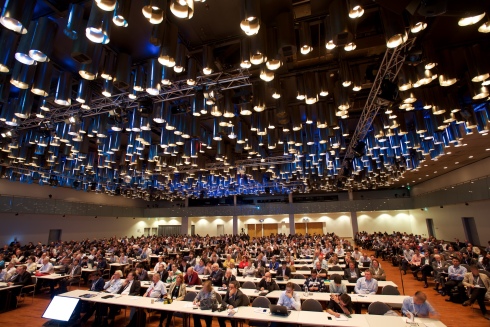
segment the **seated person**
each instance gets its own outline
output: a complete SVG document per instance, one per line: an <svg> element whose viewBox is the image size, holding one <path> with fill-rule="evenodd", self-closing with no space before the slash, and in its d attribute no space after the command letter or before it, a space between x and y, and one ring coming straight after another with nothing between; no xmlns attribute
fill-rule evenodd
<svg viewBox="0 0 490 327"><path fill-rule="evenodd" d="M452 260L453 265L448 268L448 279L445 283L444 288L445 293L451 297L445 301L453 301L455 300L452 293L451 294L451 289L456 286L458 287L458 293L465 295L465 290L462 282L467 271L465 267L461 266L459 258L455 257Z"/></svg>
<svg viewBox="0 0 490 327"><path fill-rule="evenodd" d="M126 277L124 282L116 293L124 296L140 296L140 290L141 286L139 281L135 279L135 271L130 271ZM114 325L114 320L119 307L118 305L109 305L109 311L106 322L109 326ZM130 313L130 325L136 325L136 322L134 320L134 314L136 310L131 309L133 315L132 317ZM162 289L166 291L165 287Z"/></svg>
<svg viewBox="0 0 490 327"><path fill-rule="evenodd" d="M135 279L139 280L140 281L145 281L149 280L148 274L141 263L137 265L135 271Z"/></svg>
<svg viewBox="0 0 490 327"><path fill-rule="evenodd" d="M122 271L120 270L116 270L110 280L106 282L103 288L105 292L112 293L116 293L120 288L122 284L122 280L121 279L123 275Z"/></svg>
<svg viewBox="0 0 490 327"><path fill-rule="evenodd" d="M277 277L281 277L285 280L289 279L291 275L291 269L287 266L287 262L286 261L282 261L281 266L277 269L276 276Z"/></svg>
<svg viewBox="0 0 490 327"><path fill-rule="evenodd" d="M349 315L353 313L352 303L351 299L349 295L345 293L343 293L339 295L335 294L331 294L329 303L326 312L330 314L336 316L334 317L339 318L341 313L342 314Z"/></svg>
<svg viewBox="0 0 490 327"><path fill-rule="evenodd" d="M175 282L171 284L167 293L166 297L174 301L183 301L185 297L186 291L186 286L184 283L184 276L181 274L176 277ZM173 311L168 311L162 310L158 327L162 327L163 321L167 319L166 323L166 327L170 327L170 323L173 315Z"/></svg>
<svg viewBox="0 0 490 327"><path fill-rule="evenodd" d="M146 292L144 293L143 297L158 298L167 294L166 287L164 283L160 280L160 275L155 273L152 277L152 281Z"/></svg>
<svg viewBox="0 0 490 327"><path fill-rule="evenodd" d="M204 272L206 266L204 260L202 259L200 259L198 263L198 264L195 265L194 270L199 275L205 275Z"/></svg>
<svg viewBox="0 0 490 327"><path fill-rule="evenodd" d="M232 274L232 270L229 268L227 268L225 273L222 279L222 287L228 287L229 283L233 281L236 281L236 277Z"/></svg>
<svg viewBox="0 0 490 327"><path fill-rule="evenodd" d="M184 283L190 286L197 285L201 285L201 281L197 273L198 272L195 272L193 267L191 266L189 266L184 277Z"/></svg>
<svg viewBox="0 0 490 327"><path fill-rule="evenodd" d="M210 280L203 283L203 288L199 292L193 302L193 305L198 306L203 310L211 310L212 306L216 301L216 293L213 288L212 284ZM201 319L205 319L206 327L211 327L213 317L206 315L193 314L194 327L202 327L201 323Z"/></svg>
<svg viewBox="0 0 490 327"><path fill-rule="evenodd" d="M218 263L213 263L212 266L212 271L210 275L210 279L212 283L213 286L222 286L222 282L223 274L222 270L220 268Z"/></svg>
<svg viewBox="0 0 490 327"><path fill-rule="evenodd" d="M239 283L236 281L231 281L228 286L228 289L226 294L222 301L222 306L226 306L226 309L232 310L240 306L242 306L246 303L247 299L245 299L246 295L243 294L239 289ZM220 327L226 327L226 321L230 318L222 317L218 317L218 322ZM231 319L231 326L236 327L238 323L236 319Z"/></svg>
<svg viewBox="0 0 490 327"><path fill-rule="evenodd" d="M257 290L262 291L266 291L271 292L275 290L279 290L279 287L275 281L271 278L271 274L270 272L266 272L264 276L260 281L257 286Z"/></svg>
<svg viewBox="0 0 490 327"><path fill-rule="evenodd" d="M168 272L165 268L165 265L163 264L159 264L158 267L158 269L156 273L160 275L160 279L163 283L164 282L167 280L168 276Z"/></svg>
<svg viewBox="0 0 490 327"><path fill-rule="evenodd" d="M379 263L377 259L373 259L372 262L370 270L373 277L375 279L379 281L386 281L386 274L384 270L379 266Z"/></svg>
<svg viewBox="0 0 490 327"><path fill-rule="evenodd" d="M305 290L307 289L312 292L320 292L324 290L324 280L318 277L315 269L314 269L312 270L311 271L311 276L307 278L304 284Z"/></svg>
<svg viewBox="0 0 490 327"><path fill-rule="evenodd" d="M166 281L166 283L170 284L171 283L175 282L175 280L176 276L182 273L178 268L179 267L175 264L173 264L171 269L168 273L168 277Z"/></svg>
<svg viewBox="0 0 490 327"><path fill-rule="evenodd" d="M372 273L368 270L365 271L365 276L358 279L355 286L354 290L356 294L376 294L376 293L378 289L378 284L376 279L372 278L371 274Z"/></svg>
<svg viewBox="0 0 490 327"><path fill-rule="evenodd" d="M30 256L27 258L26 265L26 271L30 273L30 274L34 274L36 272L37 268L36 258L34 256Z"/></svg>
<svg viewBox="0 0 490 327"><path fill-rule="evenodd" d="M440 274L447 271L449 266L445 261L442 261L442 256L438 254L435 254L433 258L434 258L432 264L433 278L434 276L435 285L434 290L438 291L442 275ZM423 275L422 277L424 281L424 271L422 271ZM426 281L426 276L425 279Z"/></svg>
<svg viewBox="0 0 490 327"><path fill-rule="evenodd" d="M16 273L9 278L7 282L8 286L20 285L21 286L27 286L32 284L31 274L26 271L26 265L20 265L16 267ZM11 290L10 303L5 303L7 297L3 296L4 300L3 300L0 300L0 304L3 304L2 308L8 307L10 309L15 309L17 306L17 296L21 293L22 287L17 287L12 289Z"/></svg>
<svg viewBox="0 0 490 327"><path fill-rule="evenodd" d="M463 303L463 306L471 306L476 300L478 303L481 311L483 315L486 319L490 320L490 315L487 315L487 312L485 304L485 295L490 288L490 279L485 273L480 273L477 266L474 265L470 267L470 272L466 273L463 280L463 284L468 290L469 295L469 299Z"/></svg>
<svg viewBox="0 0 490 327"><path fill-rule="evenodd" d="M352 262L350 262L348 268L347 267L344 271L344 279L351 281L357 280L357 279L361 277L361 274L359 269L354 266L356 265Z"/></svg>
<svg viewBox="0 0 490 327"><path fill-rule="evenodd" d="M288 282L286 285L286 289L281 294L277 303L279 305L285 306L288 310L293 310L300 311L301 309L301 305L300 296L295 290L294 292L294 287L292 282Z"/></svg>
<svg viewBox="0 0 490 327"><path fill-rule="evenodd" d="M327 277L328 272L328 268L323 268L321 265L320 261L317 261L313 269L314 270L316 271L318 278L321 278L326 279Z"/></svg>
<svg viewBox="0 0 490 327"><path fill-rule="evenodd" d="M229 268L230 264L231 263L235 264L235 260L231 257L231 254L227 254L226 259L223 263L223 268Z"/></svg>
<svg viewBox="0 0 490 327"><path fill-rule="evenodd" d="M403 304L401 310L403 315L411 319L414 317L427 318L435 318L439 316L432 306L427 301L427 297L425 293L418 291L412 296L414 297L410 297L403 300Z"/></svg>
<svg viewBox="0 0 490 327"><path fill-rule="evenodd" d="M342 284L342 277L338 274L333 274L331 277L331 281L329 285L329 291L330 293L341 294L347 293L347 289L345 284Z"/></svg>
<svg viewBox="0 0 490 327"><path fill-rule="evenodd" d="M275 256L274 255L268 265L270 270L277 271L277 270L279 267L279 262L277 261Z"/></svg>
<svg viewBox="0 0 490 327"><path fill-rule="evenodd" d="M163 256L159 255L157 260L158 260L154 267L153 271L156 272L159 270L159 266L162 265L163 265L165 268L166 264L164 260Z"/></svg>

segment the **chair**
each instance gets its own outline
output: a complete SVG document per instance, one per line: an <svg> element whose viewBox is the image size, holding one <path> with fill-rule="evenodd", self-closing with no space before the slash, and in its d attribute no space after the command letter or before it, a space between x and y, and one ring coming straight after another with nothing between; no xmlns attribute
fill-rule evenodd
<svg viewBox="0 0 490 327"><path fill-rule="evenodd" d="M387 304L377 301L372 303L371 303L368 308L368 314L377 315L383 315L391 309Z"/></svg>
<svg viewBox="0 0 490 327"><path fill-rule="evenodd" d="M23 303L26 295L31 295L32 293L31 304L32 304L34 299L37 281L37 277L33 276L31 276L31 284L26 286L21 287L20 293L18 294L17 299L17 308L19 304L19 303Z"/></svg>
<svg viewBox="0 0 490 327"><path fill-rule="evenodd" d="M80 288L82 279L81 273L80 275L75 275L72 277L73 279L78 278L78 288ZM68 283L67 286L72 286L73 284L77 284L77 282L74 282L72 281Z"/></svg>
<svg viewBox="0 0 490 327"><path fill-rule="evenodd" d="M257 287L255 283L251 281L245 281L241 286L241 288L246 289L256 289Z"/></svg>
<svg viewBox="0 0 490 327"><path fill-rule="evenodd" d="M263 296L258 296L252 303L252 307L259 308L269 308L271 304L270 300L267 298ZM249 327L250 326L267 327L269 323L264 321L256 321L250 320L248 323Z"/></svg>
<svg viewBox="0 0 490 327"><path fill-rule="evenodd" d="M382 295L400 295L400 294L399 290L395 287L391 285L387 285L383 287L382 291Z"/></svg>
<svg viewBox="0 0 490 327"><path fill-rule="evenodd" d="M293 287L294 291L296 291L301 292L302 290L301 286L297 285L299 284L293 283Z"/></svg>
<svg viewBox="0 0 490 327"><path fill-rule="evenodd" d="M173 326L175 326L175 317L182 318L183 320L183 326L186 326L186 321L187 317L185 313L177 312L179 311L175 311L174 310L172 320ZM190 302L192 302L195 298L197 295L197 293L193 291L188 291L184 297L183 301Z"/></svg>
<svg viewBox="0 0 490 327"><path fill-rule="evenodd" d="M250 298L246 295L244 293L245 298L244 296L244 304L243 302L242 306L249 306L250 304Z"/></svg>
<svg viewBox="0 0 490 327"><path fill-rule="evenodd" d="M336 265L332 267L328 270L333 271L342 271L344 270L340 267Z"/></svg>
<svg viewBox="0 0 490 327"><path fill-rule="evenodd" d="M104 269L102 273L102 277L105 279L110 279L110 269Z"/></svg>
<svg viewBox="0 0 490 327"><path fill-rule="evenodd" d="M299 270L309 270L311 269L307 266L303 265L304 266L301 266Z"/></svg>
<svg viewBox="0 0 490 327"><path fill-rule="evenodd" d="M467 272L470 272L470 266L466 264L461 264L462 267L466 268Z"/></svg>
<svg viewBox="0 0 490 327"><path fill-rule="evenodd" d="M323 310L322 306L319 301L318 301L314 299L306 299L302 304L301 309L302 311L306 311L323 312Z"/></svg>
<svg viewBox="0 0 490 327"><path fill-rule="evenodd" d="M306 279L304 275L302 274L295 274L294 276L293 274L293 279Z"/></svg>
<svg viewBox="0 0 490 327"><path fill-rule="evenodd" d="M486 274L490 279L490 272L482 269L480 269L479 272L480 273Z"/></svg>

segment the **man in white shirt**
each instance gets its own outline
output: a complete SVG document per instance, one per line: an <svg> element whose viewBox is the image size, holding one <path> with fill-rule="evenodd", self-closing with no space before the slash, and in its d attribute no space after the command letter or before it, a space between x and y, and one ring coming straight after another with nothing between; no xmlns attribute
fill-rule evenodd
<svg viewBox="0 0 490 327"><path fill-rule="evenodd" d="M155 273L152 277L152 282L150 286L143 296L144 297L156 298L160 298L162 295L166 295L167 291L166 290L166 286L160 279L160 275Z"/></svg>
<svg viewBox="0 0 490 327"><path fill-rule="evenodd" d="M122 282L121 278L123 274L121 270L116 270L110 280L105 283L104 287L104 291L110 293L117 293L121 287L122 286Z"/></svg>
<svg viewBox="0 0 490 327"><path fill-rule="evenodd" d="M50 262L48 257L46 257L43 259L43 263L39 270L39 272L43 273L47 273L50 274L54 272L54 267Z"/></svg>

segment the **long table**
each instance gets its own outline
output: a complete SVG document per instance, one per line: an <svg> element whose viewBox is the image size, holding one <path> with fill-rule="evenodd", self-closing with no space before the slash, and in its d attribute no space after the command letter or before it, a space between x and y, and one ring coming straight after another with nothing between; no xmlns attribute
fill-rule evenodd
<svg viewBox="0 0 490 327"><path fill-rule="evenodd" d="M187 315L196 314L217 317L225 317L240 320L249 320L275 322L285 323L289 324L323 326L368 327L390 326L391 327L406 327L405 319L401 317L362 315L354 314L348 319L343 318L338 320L333 316L325 312L292 311L288 317L275 316L269 314L268 309L255 308L250 306L237 308L239 309L231 318L226 311L221 312L208 310L200 310L193 307L191 302L175 301L170 304L163 304L163 302L156 302L149 298L145 298L137 296L122 296L105 299L100 297L107 294L80 290L70 291L59 296L78 298L85 301L149 309L179 312ZM445 327L445 325L439 321L425 318L416 318L414 322L419 322L432 327ZM84 294L94 294L97 296L90 298L79 298Z"/></svg>

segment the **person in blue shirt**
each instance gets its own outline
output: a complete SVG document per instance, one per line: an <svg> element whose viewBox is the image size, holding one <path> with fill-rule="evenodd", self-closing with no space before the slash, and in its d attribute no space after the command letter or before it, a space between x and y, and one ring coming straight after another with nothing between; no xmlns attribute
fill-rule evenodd
<svg viewBox="0 0 490 327"><path fill-rule="evenodd" d="M356 294L376 294L376 293L378 289L378 285L377 280L375 280L372 276L370 271L366 269L365 274L365 276L358 279L355 286L354 290Z"/></svg>
<svg viewBox="0 0 490 327"><path fill-rule="evenodd" d="M274 255L269 263L269 269L272 270L277 271L279 267L279 262L277 261L275 256Z"/></svg>
<svg viewBox="0 0 490 327"><path fill-rule="evenodd" d="M414 317L427 318L437 318L439 315L430 304L427 300L426 294L418 290L413 297L409 297L404 299L402 307L402 314L410 318Z"/></svg>
<svg viewBox="0 0 490 327"><path fill-rule="evenodd" d="M452 302L455 300L451 291L454 286L458 286L458 294L465 294L465 290L464 286L462 282L467 271L465 267L461 266L459 258L455 257L452 260L453 265L448 268L448 279L445 283L444 288L446 294L450 296L450 298L445 300L448 302Z"/></svg>
<svg viewBox="0 0 490 327"><path fill-rule="evenodd" d="M301 304L300 297L298 293L294 291L294 287L292 282L287 282L285 291L281 293L279 299L277 303L279 305L285 306L288 310L293 310L300 311L301 309Z"/></svg>

